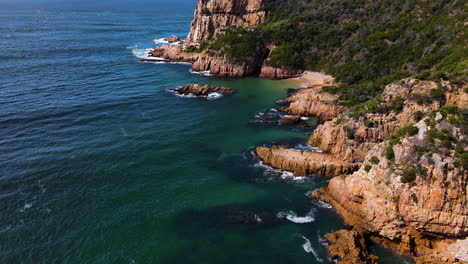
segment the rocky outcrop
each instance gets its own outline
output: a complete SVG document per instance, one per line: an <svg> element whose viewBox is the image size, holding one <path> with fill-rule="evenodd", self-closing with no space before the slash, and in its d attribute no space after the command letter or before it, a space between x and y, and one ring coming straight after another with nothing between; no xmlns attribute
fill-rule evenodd
<svg viewBox="0 0 468 264"><path fill-rule="evenodd" d="M179 42L182 40L178 37L173 35L174 36L167 37L163 39L169 43L172 43Z"/></svg>
<svg viewBox="0 0 468 264"><path fill-rule="evenodd" d="M241 77L254 74L258 71L259 64L251 61L246 61L242 64L235 64L231 63L226 59L222 57L212 56L205 53L193 53L185 52L183 46L176 46L166 45L161 47L153 49L149 55L155 59L148 58L140 60L146 62L161 61L161 58L173 62L188 62L193 64L192 69L193 71L202 72L208 72L214 75L228 77Z"/></svg>
<svg viewBox="0 0 468 264"><path fill-rule="evenodd" d="M328 244L328 249L329 255L331 259L336 261L337 264L374 264L378 263L378 257L373 255L369 255L366 246L366 242L364 236L360 233L356 231L352 230L341 230L336 232L328 234L325 237Z"/></svg>
<svg viewBox="0 0 468 264"><path fill-rule="evenodd" d="M214 92L227 93L229 94L235 92L235 90L230 88L224 87L216 87L207 85L189 84L173 90L180 94L187 95L192 94L198 96L208 96L210 93Z"/></svg>
<svg viewBox="0 0 468 264"><path fill-rule="evenodd" d="M346 222L361 231L372 234L382 244L393 247L404 253L420 257L421 263L455 263L460 260L449 251L440 250L443 243L450 243L450 238L466 237L468 233L468 176L466 164L462 160L462 155L467 149L465 134L460 127L453 124L458 117L444 117L443 111L434 114L416 124L417 129L412 129L414 135L403 137L401 131L388 140L374 146L366 156L363 167L350 176L333 178L327 187L314 192L313 196L328 202L342 215ZM427 262L427 259L438 260L433 262ZM450 137L450 141L443 140Z"/></svg>
<svg viewBox="0 0 468 264"><path fill-rule="evenodd" d="M252 28L257 26L264 22L266 13L261 10L263 4L262 0L240 0L236 1L228 0L199 0L195 11L190 33L182 46L167 45L154 49L149 55L155 58L147 58L140 60L146 62L161 61L161 58L168 61L175 62L188 62L193 64L192 71L209 72L213 75L228 77L241 77L251 75L255 75L261 73L262 77L274 79L281 79L288 78L299 75L302 71L298 70L281 69L263 66L263 63L268 54L269 50L262 45L258 45L255 55L242 61L232 62L219 52L208 51L199 49L201 43L207 43L215 39L217 35L228 29L233 27ZM172 36L164 39L169 42L180 42L179 37Z"/></svg>
<svg viewBox="0 0 468 264"><path fill-rule="evenodd" d="M403 79L405 80L388 85L379 100L375 101L375 105L367 105L366 107L342 114L333 120L326 122L318 127L310 138L308 144L318 147L324 152L332 154L337 158L351 162L359 162L363 161L368 151L373 147L405 125L416 121L417 113L429 113L441 107L446 104L446 98L452 98L452 102L457 102L462 101L463 96L452 96L455 94L463 94L462 88L453 87L447 83L442 84L442 88L438 86L435 82L412 79ZM435 90L441 89L445 92L445 98L436 98L432 98Z"/></svg>
<svg viewBox="0 0 468 264"><path fill-rule="evenodd" d="M325 121L333 119L346 110L345 106L340 106L333 103L339 96L333 94L321 92L322 86L316 86L307 89L299 90L284 100L286 102L291 104L287 107L283 107L281 110L287 113L304 116L316 116Z"/></svg>
<svg viewBox="0 0 468 264"><path fill-rule="evenodd" d="M275 68L264 64L261 68L260 72L259 77L263 78L274 79L284 79L296 77L300 76L303 72L303 70L295 70L284 67L282 68Z"/></svg>
<svg viewBox="0 0 468 264"><path fill-rule="evenodd" d="M196 44L202 41L212 40L218 34L227 28L233 26L237 27L250 28L255 27L264 22L265 20L266 13L260 10L264 1L260 0L240 0L236 1L228 0L199 0L194 15L194 20L192 21L190 33L187 38L187 42Z"/></svg>
<svg viewBox="0 0 468 264"><path fill-rule="evenodd" d="M334 158L330 155L322 153L309 151L302 151L280 147L274 147L270 148L266 147L256 147L256 155L264 162L276 168L287 170L292 172L298 176L306 176L311 174L329 176L337 176L350 173L358 169L358 164L351 163L342 161Z"/></svg>
<svg viewBox="0 0 468 264"><path fill-rule="evenodd" d="M300 122L301 120L301 116L289 115L288 115L284 117L283 118L281 121L282 124L296 124Z"/></svg>

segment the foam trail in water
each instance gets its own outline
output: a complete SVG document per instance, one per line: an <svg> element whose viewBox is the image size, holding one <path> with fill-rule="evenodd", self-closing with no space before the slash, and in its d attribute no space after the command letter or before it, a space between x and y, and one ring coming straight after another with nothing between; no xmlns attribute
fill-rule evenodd
<svg viewBox="0 0 468 264"><path fill-rule="evenodd" d="M277 217L281 219L284 218L292 222L300 224L310 223L314 221L315 221L314 214L313 216L313 211L310 211L306 216L302 217L298 216L294 211L290 210L289 211L283 212L279 212L277 215Z"/></svg>
<svg viewBox="0 0 468 264"><path fill-rule="evenodd" d="M320 258L319 257L317 253L312 246L310 240L303 236L302 237L305 241L305 243L303 245L303 249L308 253L312 253L318 262L322 262L324 261Z"/></svg>
<svg viewBox="0 0 468 264"><path fill-rule="evenodd" d="M189 72L193 74L196 74L204 76L211 76L213 75L209 72L211 71L205 71L197 72L199 71L194 71L190 69Z"/></svg>

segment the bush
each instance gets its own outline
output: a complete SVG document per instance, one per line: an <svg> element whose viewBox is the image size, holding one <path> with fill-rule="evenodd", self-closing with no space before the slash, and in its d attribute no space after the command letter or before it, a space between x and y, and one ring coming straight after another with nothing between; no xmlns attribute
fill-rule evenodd
<svg viewBox="0 0 468 264"><path fill-rule="evenodd" d="M339 118L335 120L334 124L337 125L341 124L343 122L343 118Z"/></svg>
<svg viewBox="0 0 468 264"><path fill-rule="evenodd" d="M389 160L394 160L395 158L395 154L393 148L393 146L388 146L386 149L386 158Z"/></svg>
<svg viewBox="0 0 468 264"><path fill-rule="evenodd" d="M370 160L372 163L377 164L381 161L375 156L372 156Z"/></svg>
<svg viewBox="0 0 468 264"><path fill-rule="evenodd" d="M401 128L400 128L396 134L398 137L413 136L419 133L419 128L413 125L414 124L410 124L405 126Z"/></svg>
<svg viewBox="0 0 468 264"><path fill-rule="evenodd" d="M445 94L442 88L439 88L435 89L431 89L430 94L431 98L433 98L435 100L441 100L445 99Z"/></svg>
<svg viewBox="0 0 468 264"><path fill-rule="evenodd" d="M404 183L411 183L415 181L416 177L416 170L412 165L411 167L406 169L403 173L401 177L401 182Z"/></svg>
<svg viewBox="0 0 468 264"><path fill-rule="evenodd" d="M414 113L413 116L416 122L421 121L425 114L423 113L424 112L418 111Z"/></svg>
<svg viewBox="0 0 468 264"><path fill-rule="evenodd" d="M412 193L411 196L412 200L416 203L418 203L418 198L416 194Z"/></svg>
<svg viewBox="0 0 468 264"><path fill-rule="evenodd" d="M367 164L366 164L364 168L365 171L368 172L372 169L372 166L371 166Z"/></svg>

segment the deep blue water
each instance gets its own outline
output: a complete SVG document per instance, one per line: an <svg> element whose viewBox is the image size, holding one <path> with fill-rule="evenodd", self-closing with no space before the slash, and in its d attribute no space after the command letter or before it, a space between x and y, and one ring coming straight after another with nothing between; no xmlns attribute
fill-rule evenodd
<svg viewBox="0 0 468 264"><path fill-rule="evenodd" d="M283 126L259 126L252 123L257 113L276 106L274 102L286 96L287 83L254 78L224 79L190 74L188 65L140 63L137 57L155 45L154 40L171 35L187 36L196 1L165 1L155 0L135 3L121 2L95 4L91 2L16 4L0 2L0 184L0 263L309 263L329 263L321 238L324 234L346 227L336 213L309 199L306 193L327 184L328 178L316 177L309 181L282 180L277 173L264 170L250 152L255 147L276 140L294 145L304 142L310 132ZM235 95L214 100L178 97L166 90L190 83L222 85L239 90ZM377 249L385 263L398 263L402 260L382 249ZM266 216L263 224L247 223L243 220L253 213ZM297 223L275 216L281 212L298 215Z"/></svg>

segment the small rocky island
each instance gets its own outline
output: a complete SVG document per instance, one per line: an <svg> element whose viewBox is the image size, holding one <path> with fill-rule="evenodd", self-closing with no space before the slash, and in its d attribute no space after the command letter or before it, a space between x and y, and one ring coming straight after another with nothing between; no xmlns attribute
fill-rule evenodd
<svg viewBox="0 0 468 264"><path fill-rule="evenodd" d="M210 93L216 93L231 94L235 92L235 90L230 88L224 87L218 87L206 85L193 84L189 84L172 90L181 95L187 95L202 96L204 97L209 96Z"/></svg>

